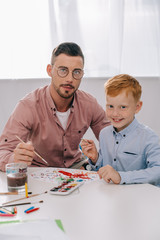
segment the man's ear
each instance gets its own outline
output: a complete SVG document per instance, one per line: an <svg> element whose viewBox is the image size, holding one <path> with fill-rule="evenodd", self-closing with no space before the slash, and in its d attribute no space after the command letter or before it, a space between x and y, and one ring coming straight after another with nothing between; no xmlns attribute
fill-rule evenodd
<svg viewBox="0 0 160 240"><path fill-rule="evenodd" d="M46 70L49 76L52 77L52 72L51 74L52 68L51 64L48 64Z"/></svg>
<svg viewBox="0 0 160 240"><path fill-rule="evenodd" d="M137 113L141 110L143 103L142 101L138 101L136 105L136 113Z"/></svg>

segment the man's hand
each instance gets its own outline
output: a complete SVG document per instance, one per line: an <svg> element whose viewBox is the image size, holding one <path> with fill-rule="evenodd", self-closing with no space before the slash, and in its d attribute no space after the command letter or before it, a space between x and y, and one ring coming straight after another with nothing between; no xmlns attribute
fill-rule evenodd
<svg viewBox="0 0 160 240"><path fill-rule="evenodd" d="M34 148L31 142L27 142L29 143L19 143L15 149L14 152L14 161L17 162L24 162L28 165L31 165L32 159L33 161L34 153Z"/></svg>
<svg viewBox="0 0 160 240"><path fill-rule="evenodd" d="M99 169L98 173L101 180L102 177L108 184L111 181L116 184L119 184L121 180L120 174L111 166L109 165L107 165Z"/></svg>
<svg viewBox="0 0 160 240"><path fill-rule="evenodd" d="M95 144L93 140L82 139L81 142L82 151L86 157L87 156L90 160L91 159L93 163L97 163L96 162L98 158L98 154Z"/></svg>

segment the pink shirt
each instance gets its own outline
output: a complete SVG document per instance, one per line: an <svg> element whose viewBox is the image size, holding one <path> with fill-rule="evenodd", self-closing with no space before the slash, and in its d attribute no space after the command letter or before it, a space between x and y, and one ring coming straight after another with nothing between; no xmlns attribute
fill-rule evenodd
<svg viewBox="0 0 160 240"><path fill-rule="evenodd" d="M19 141L15 136L19 136L24 142L32 141L35 151L41 155L48 163L52 167L69 167L74 163L80 160L81 154L79 150L79 144L81 139L90 126L98 140L100 130L109 124L106 118L105 112L97 102L96 99L89 94L79 90L75 93L73 102L71 106L71 111L68 120L66 130L64 130L56 115L56 110L55 105L50 95L49 86L46 86L38 89L24 97L17 105L14 111L8 121L0 138L0 169L4 172L6 164L14 161L13 152ZM41 159L35 155L32 165L39 166L45 166Z"/></svg>

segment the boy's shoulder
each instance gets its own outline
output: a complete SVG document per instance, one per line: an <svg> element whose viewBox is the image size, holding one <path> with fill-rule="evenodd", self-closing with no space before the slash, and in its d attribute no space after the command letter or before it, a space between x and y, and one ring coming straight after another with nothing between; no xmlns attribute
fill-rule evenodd
<svg viewBox="0 0 160 240"><path fill-rule="evenodd" d="M110 125L105 127L100 131L100 135L107 134L111 134L109 133L113 132L113 127L114 126Z"/></svg>
<svg viewBox="0 0 160 240"><path fill-rule="evenodd" d="M138 137L142 137L142 136L147 139L148 138L154 137L159 138L159 137L153 129L152 129L148 126L141 123L136 120L135 121L135 127L130 131L129 132L127 135L129 134L130 137L134 137L134 136L138 138ZM107 126L102 129L100 133L100 136L105 135L111 135L113 133L114 129L112 125L108 126Z"/></svg>
<svg viewBox="0 0 160 240"><path fill-rule="evenodd" d="M148 126L141 123L138 123L137 128L135 130L138 132L142 132L147 134L148 135L157 135L158 136L155 131Z"/></svg>

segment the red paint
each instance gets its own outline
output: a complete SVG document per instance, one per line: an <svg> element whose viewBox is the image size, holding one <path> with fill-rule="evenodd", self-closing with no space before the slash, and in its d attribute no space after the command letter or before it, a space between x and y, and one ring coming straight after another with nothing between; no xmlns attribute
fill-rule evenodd
<svg viewBox="0 0 160 240"><path fill-rule="evenodd" d="M80 173L74 174L64 171L60 170L59 173L61 173L67 176L74 178L78 178L87 179L91 179L87 176L87 172L86 174Z"/></svg>

